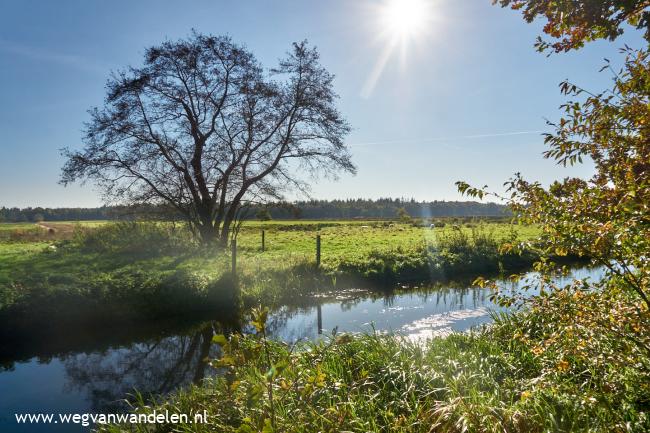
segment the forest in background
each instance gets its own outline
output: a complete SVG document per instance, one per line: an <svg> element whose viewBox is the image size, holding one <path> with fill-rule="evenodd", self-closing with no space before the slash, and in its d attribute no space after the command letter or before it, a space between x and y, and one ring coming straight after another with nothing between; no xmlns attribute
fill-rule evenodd
<svg viewBox="0 0 650 433"><path fill-rule="evenodd" d="M331 219L370 218L399 218L402 209L412 217L422 218L439 217L496 217L509 216L510 212L506 206L495 203L482 203L474 201L417 201L413 199L391 198L382 198L377 200L363 199L331 200L317 200L290 202L283 202L252 206L246 214L245 219ZM4 207L0 208L0 221L10 222L71 221L92 220L110 220L133 219L144 216L162 216L169 219L180 217L161 207L127 206L105 206L93 208L10 208Z"/></svg>

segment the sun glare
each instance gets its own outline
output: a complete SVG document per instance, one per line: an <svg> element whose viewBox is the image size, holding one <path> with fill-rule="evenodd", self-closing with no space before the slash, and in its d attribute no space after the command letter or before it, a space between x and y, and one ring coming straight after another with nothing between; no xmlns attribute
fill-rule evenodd
<svg viewBox="0 0 650 433"><path fill-rule="evenodd" d="M430 13L427 0L389 0L381 6L380 13L380 18L383 29L389 36L403 38L411 38L423 33L426 29L426 26Z"/></svg>
<svg viewBox="0 0 650 433"><path fill-rule="evenodd" d="M378 59L364 85L361 92L362 97L366 98L371 95L386 66L395 53L399 54L401 69L406 70L406 63L407 51L418 45L424 44L432 30L434 18L432 7L434 0L385 0L373 7L373 12L377 20L379 41L384 45Z"/></svg>

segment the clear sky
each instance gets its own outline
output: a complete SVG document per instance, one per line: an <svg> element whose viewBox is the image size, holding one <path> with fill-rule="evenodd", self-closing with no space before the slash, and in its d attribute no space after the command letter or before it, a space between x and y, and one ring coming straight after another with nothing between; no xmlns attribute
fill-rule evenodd
<svg viewBox="0 0 650 433"><path fill-rule="evenodd" d="M311 195L316 198L403 197L424 200L460 199L453 182L461 179L477 185L487 184L497 189L514 171L545 183L568 174L589 175L589 165L568 172L541 158L544 147L539 131L546 130L545 118L559 119L558 107L564 100L556 85L566 77L596 92L609 86L611 77L598 71L605 57L620 65L618 50L625 43L639 47L642 37L632 30L615 42L594 42L578 52L547 57L534 51L533 44L542 24L526 24L517 12L492 6L490 0L427 0L430 18L423 28L415 28L403 54L401 47L388 51L390 43L385 34L391 23L382 18L381 0L126 1L65 1L0 0L0 206L94 206L102 203L91 185L64 188L57 183L63 162L58 149L81 146L81 131L89 108L103 103L105 82L111 70L141 63L145 47L188 35L192 28L204 33L227 34L253 51L261 62L270 68L289 49L291 42L307 39L320 49L322 63L336 75L335 87L341 97L340 108L355 129L348 139L359 174L316 184Z"/></svg>

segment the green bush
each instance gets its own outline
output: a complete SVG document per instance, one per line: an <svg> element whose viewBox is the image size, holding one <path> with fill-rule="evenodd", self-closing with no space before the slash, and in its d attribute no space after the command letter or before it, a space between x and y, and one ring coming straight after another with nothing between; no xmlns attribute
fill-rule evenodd
<svg viewBox="0 0 650 433"><path fill-rule="evenodd" d="M538 257L532 250L527 250L516 252L505 251L502 247L508 240L501 240L496 237L494 230L481 226L472 228L469 233L456 227L450 232L439 236L436 243L429 251L434 268L439 269L447 275L473 275L492 274L505 271L512 272L531 266ZM516 237L515 233L510 237Z"/></svg>
<svg viewBox="0 0 650 433"><path fill-rule="evenodd" d="M175 224L147 222L118 222L104 225L92 230L78 230L75 234L73 244L85 252L114 253L143 256L155 256L163 253L168 254L187 252L198 246L187 226L179 226Z"/></svg>
<svg viewBox="0 0 650 433"><path fill-rule="evenodd" d="M266 334L267 310L257 309L252 314L253 335L215 336L214 341L222 347L222 356L211 363L223 373L200 386L179 392L165 403L151 406L143 401L134 408L137 413L161 412L190 413L205 409L211 416L209 425L110 425L99 428L104 432L131 431L164 432L169 430L203 432L311 431L436 432L646 432L650 427L647 410L650 399L650 372L647 368L650 357L634 342L598 327L575 327L575 311L592 311L584 303L613 304L602 292L587 293L566 288L536 299L531 309L511 315L497 315L492 326L416 344L398 336L375 334L354 336L334 334L328 339L296 346L270 340ZM629 335L648 335L645 328Z"/></svg>

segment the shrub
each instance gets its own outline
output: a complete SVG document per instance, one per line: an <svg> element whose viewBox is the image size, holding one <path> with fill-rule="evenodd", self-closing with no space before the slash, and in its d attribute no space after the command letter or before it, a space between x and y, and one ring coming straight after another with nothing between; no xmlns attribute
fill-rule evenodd
<svg viewBox="0 0 650 433"><path fill-rule="evenodd" d="M632 342L612 334L591 334L593 329L586 327L571 335L571 318L585 301L580 290L567 288L548 295L537 307L511 315L497 316L493 326L417 344L397 336L374 334L357 336L336 334L314 343L286 344L268 339L266 324L269 310L257 309L252 313L251 334L215 335L212 341L221 347L221 357L211 362L222 373L199 386L180 392L163 404L153 405L142 402L135 407L137 413L164 412L191 413L203 407L211 414L211 425L195 426L192 431L248 432L261 431L301 432L307 431L476 432L575 432L648 431L650 420L646 413L650 394L650 376L627 364L636 362L647 366L648 356ZM100 425L102 432L146 431L139 426ZM169 431L174 425L152 425L147 432ZM594 302L602 305L602 292L592 292ZM581 349L587 357L575 358ZM570 346L579 350L574 353L566 352Z"/></svg>
<svg viewBox="0 0 650 433"><path fill-rule="evenodd" d="M186 252L198 246L187 227L169 223L137 222L118 222L104 225L93 230L77 230L73 244L85 252L114 253L143 256L155 256L164 253L169 254Z"/></svg>
<svg viewBox="0 0 650 433"><path fill-rule="evenodd" d="M447 274L492 273L499 271L500 267L499 262L500 256L499 251L500 243L496 238L493 231L482 229L472 228L469 233L456 226L451 231L439 237L436 244L431 250L432 258Z"/></svg>

